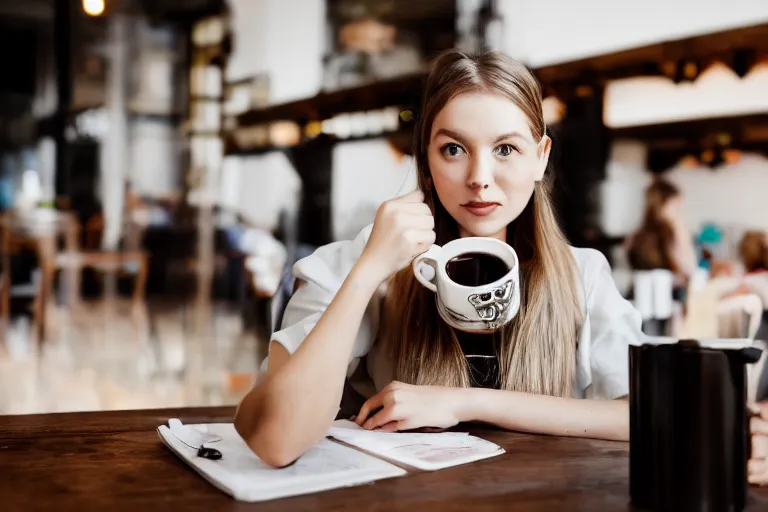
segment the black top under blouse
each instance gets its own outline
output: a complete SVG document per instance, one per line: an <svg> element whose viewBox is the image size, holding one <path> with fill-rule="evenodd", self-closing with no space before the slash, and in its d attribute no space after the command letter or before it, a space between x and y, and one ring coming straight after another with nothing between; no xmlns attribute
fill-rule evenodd
<svg viewBox="0 0 768 512"><path fill-rule="evenodd" d="M456 334L461 348L467 362L470 376L471 386L476 387L496 389L500 389L499 366L499 362L497 352L496 336L493 334L474 334L456 330Z"/></svg>

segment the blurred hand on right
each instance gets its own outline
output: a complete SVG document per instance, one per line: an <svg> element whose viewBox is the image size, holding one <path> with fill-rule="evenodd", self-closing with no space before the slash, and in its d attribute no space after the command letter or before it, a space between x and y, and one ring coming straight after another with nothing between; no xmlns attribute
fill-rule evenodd
<svg viewBox="0 0 768 512"><path fill-rule="evenodd" d="M434 219L429 208L424 202L423 193L418 190L403 196L383 203L377 211L372 232L358 263L379 282L382 282L411 263L415 257L427 251L435 241Z"/></svg>
<svg viewBox="0 0 768 512"><path fill-rule="evenodd" d="M764 486L768 484L768 403L763 402L750 406L750 412L752 415L750 419L751 449L750 459L748 462L747 473L749 484Z"/></svg>

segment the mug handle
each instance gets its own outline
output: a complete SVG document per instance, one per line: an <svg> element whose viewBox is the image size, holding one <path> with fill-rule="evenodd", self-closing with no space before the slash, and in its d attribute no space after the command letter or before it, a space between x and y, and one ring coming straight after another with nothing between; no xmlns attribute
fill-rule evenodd
<svg viewBox="0 0 768 512"><path fill-rule="evenodd" d="M428 250L415 258L412 264L414 275L421 284L433 292L437 291L436 283L437 281L437 269L438 265L437 261L440 256L442 248L437 245L432 245ZM434 270L433 278L429 280L423 276L420 270L421 264L429 265Z"/></svg>

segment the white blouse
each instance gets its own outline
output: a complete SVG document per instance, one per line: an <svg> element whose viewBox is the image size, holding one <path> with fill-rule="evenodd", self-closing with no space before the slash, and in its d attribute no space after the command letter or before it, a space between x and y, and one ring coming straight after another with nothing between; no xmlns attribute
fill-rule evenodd
<svg viewBox="0 0 768 512"><path fill-rule="evenodd" d="M571 248L581 277L583 322L578 339L575 396L581 398L613 399L628 395L628 345L637 343L643 338L640 315L629 302L622 297L615 286L608 262L602 254L592 249ZM279 343L290 353L294 353L316 324L360 256L373 227L368 225L353 241L335 242L319 248L311 255L297 262L293 269L294 276L305 282L292 296L285 310L280 330L273 334L272 341ZM380 308L387 289L383 284L372 299L362 320L350 358L347 375L353 388L367 398L388 384L392 377L392 367L386 355L376 345Z"/></svg>

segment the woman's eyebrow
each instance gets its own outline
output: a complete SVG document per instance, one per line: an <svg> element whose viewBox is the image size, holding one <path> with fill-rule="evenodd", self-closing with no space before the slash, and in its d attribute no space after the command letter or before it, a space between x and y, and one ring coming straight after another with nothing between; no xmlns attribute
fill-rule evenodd
<svg viewBox="0 0 768 512"><path fill-rule="evenodd" d="M445 128L440 128L435 134L435 138L440 135L444 135L450 138L453 138L461 143L466 145L466 141L463 136L459 133Z"/></svg>
<svg viewBox="0 0 768 512"><path fill-rule="evenodd" d="M518 138L523 140L532 144L534 142L530 138L523 134L517 131L513 131L499 136L495 139L494 143L497 143L503 140L511 138Z"/></svg>

